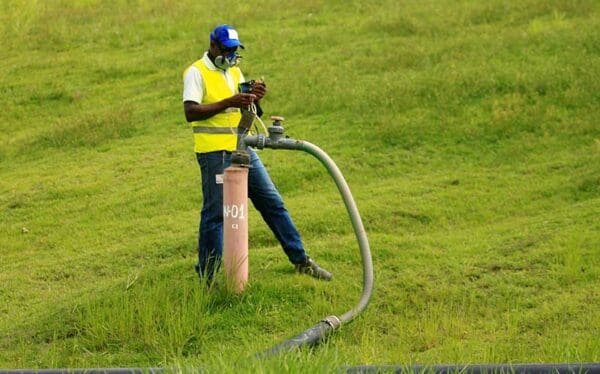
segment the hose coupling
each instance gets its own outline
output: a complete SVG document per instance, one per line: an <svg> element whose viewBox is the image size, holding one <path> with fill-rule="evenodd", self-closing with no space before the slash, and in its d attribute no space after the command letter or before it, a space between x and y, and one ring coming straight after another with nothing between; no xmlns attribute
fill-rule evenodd
<svg viewBox="0 0 600 374"><path fill-rule="evenodd" d="M332 315L332 316L325 317L321 322L327 323L330 326L335 330L341 326L341 322L339 318L336 316Z"/></svg>

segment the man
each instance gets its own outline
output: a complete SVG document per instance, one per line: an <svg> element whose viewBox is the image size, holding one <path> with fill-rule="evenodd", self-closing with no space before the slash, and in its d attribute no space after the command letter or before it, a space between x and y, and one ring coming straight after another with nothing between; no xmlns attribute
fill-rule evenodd
<svg viewBox="0 0 600 374"><path fill-rule="evenodd" d="M198 249L199 262L196 266L197 273L210 284L221 262L223 241L223 198L222 177L224 169L231 164L231 152L235 150L237 139L237 127L241 117L240 108L246 108L253 103L257 103L267 92L265 84L258 81L254 82L250 93L239 93L238 84L245 81L242 71L236 66L239 58L237 50L244 47L240 41L237 32L232 26L224 24L216 27L210 35L210 47L201 59L192 64L184 73L183 103L186 120L191 123L194 130L195 152L201 171L203 202L200 218ZM248 182L248 195L280 243L297 272L308 274L318 279L331 280L332 274L319 267L305 252L301 238L285 207L282 199L260 159L253 150L249 148L250 162Z"/></svg>

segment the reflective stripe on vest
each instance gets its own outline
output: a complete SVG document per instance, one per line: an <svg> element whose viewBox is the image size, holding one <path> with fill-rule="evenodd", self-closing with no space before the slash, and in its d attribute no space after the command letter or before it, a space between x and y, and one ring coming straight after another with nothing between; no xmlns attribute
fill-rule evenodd
<svg viewBox="0 0 600 374"><path fill-rule="evenodd" d="M238 128L236 127L215 127L197 126L193 126L193 132L196 134L204 133L207 134L237 134L238 132ZM246 130L242 128L241 130Z"/></svg>
<svg viewBox="0 0 600 374"><path fill-rule="evenodd" d="M194 132L195 152L199 153L203 153L222 150L229 151L235 150L237 141L237 126L240 122L241 116L239 109L235 108L229 108L210 118L200 121L195 121L191 123ZM202 59L195 62L192 66L196 67L202 76L204 87L204 95L202 99L202 104L208 104L218 102L231 96L237 93L237 88L241 78L241 72L239 68L235 67L229 68L228 72L233 79L234 87L234 92L232 92L224 73L220 70L211 70L207 68Z"/></svg>

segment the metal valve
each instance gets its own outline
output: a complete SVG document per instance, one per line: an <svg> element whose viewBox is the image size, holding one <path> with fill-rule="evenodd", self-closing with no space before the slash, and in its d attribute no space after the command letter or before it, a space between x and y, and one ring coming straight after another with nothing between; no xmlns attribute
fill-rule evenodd
<svg viewBox="0 0 600 374"><path fill-rule="evenodd" d="M283 136L284 130L282 123L285 119L281 116L271 116L270 118L273 122L271 126L268 128L269 136L269 137L272 141L277 142Z"/></svg>
<svg viewBox="0 0 600 374"><path fill-rule="evenodd" d="M286 119L284 117L280 116L271 116L270 118L273 122L272 126L282 126L282 122Z"/></svg>

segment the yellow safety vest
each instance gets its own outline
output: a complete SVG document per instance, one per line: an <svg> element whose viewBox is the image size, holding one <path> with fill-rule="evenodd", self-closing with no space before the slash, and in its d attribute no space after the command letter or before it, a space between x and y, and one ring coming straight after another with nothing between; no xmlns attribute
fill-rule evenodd
<svg viewBox="0 0 600 374"><path fill-rule="evenodd" d="M208 119L199 121L195 121L191 123L194 133L195 153L203 153L222 150L229 151L235 150L237 139L237 127L240 121L241 115L239 108L228 108L228 109ZM202 104L208 104L218 102L233 95L226 78L224 74L221 70L210 70L201 59L192 64L200 71L204 84L204 95L202 99ZM228 72L233 77L235 93L238 93L238 85L241 79L241 70L237 67L231 67Z"/></svg>

